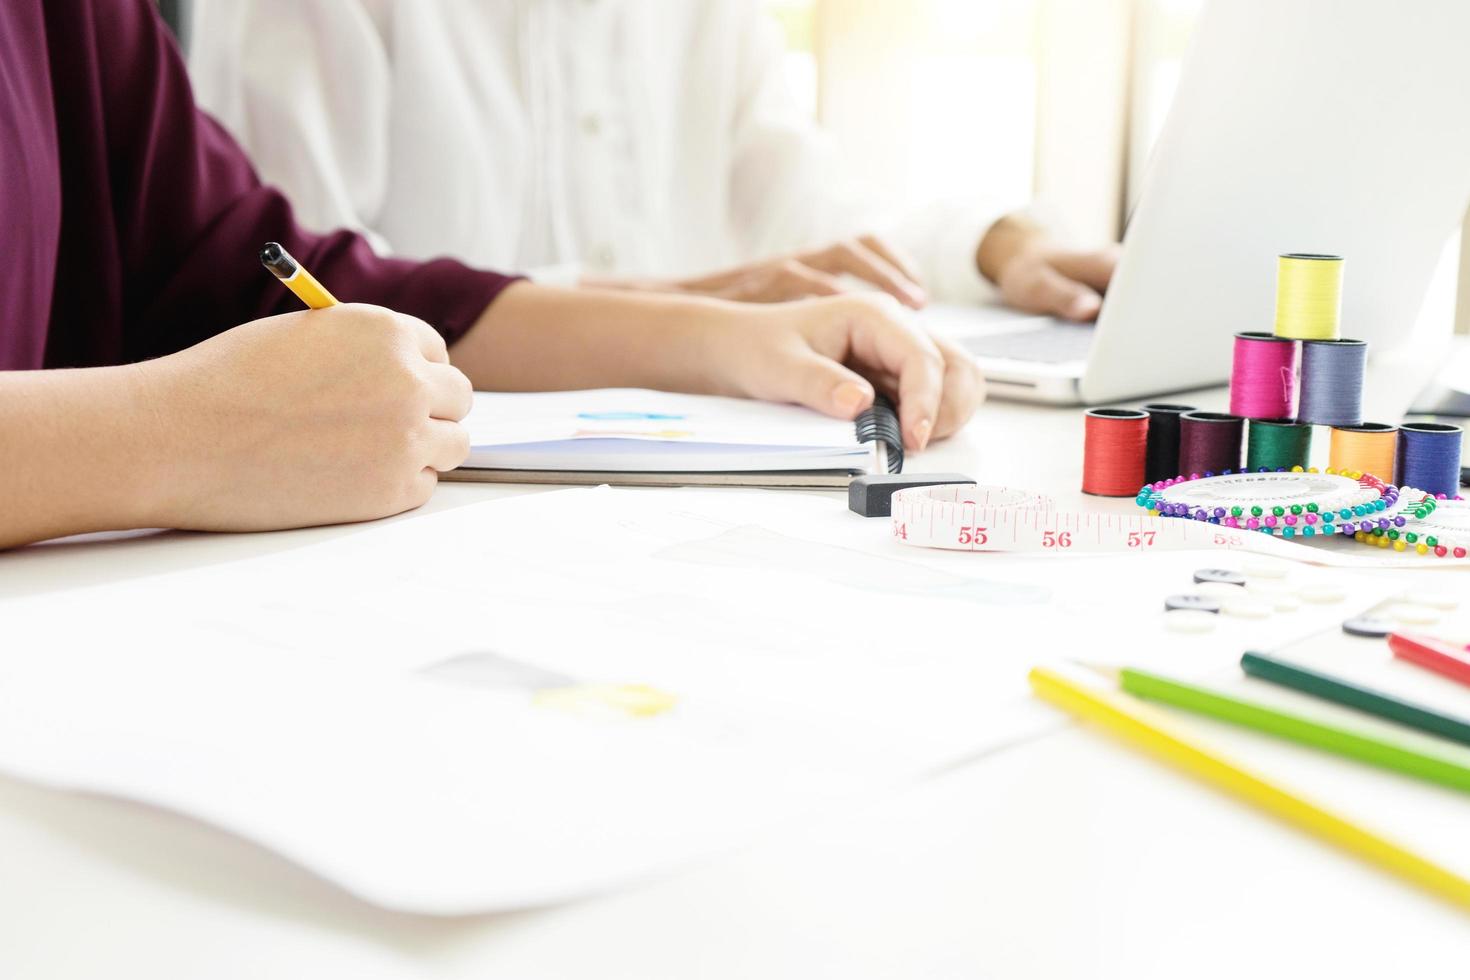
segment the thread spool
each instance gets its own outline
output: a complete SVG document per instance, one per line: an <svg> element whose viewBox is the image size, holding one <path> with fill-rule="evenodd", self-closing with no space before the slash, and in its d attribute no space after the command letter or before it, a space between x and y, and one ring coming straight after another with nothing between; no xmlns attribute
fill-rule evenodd
<svg viewBox="0 0 1470 980"><path fill-rule="evenodd" d="M1333 340L1339 337L1343 260L1341 256L1300 253L1291 253L1278 256L1275 332L1278 337L1305 340Z"/></svg>
<svg viewBox="0 0 1470 980"><path fill-rule="evenodd" d="M1085 419L1082 492L1103 496L1135 496L1144 483L1146 445L1149 422L1149 415L1138 410L1105 408L1087 411Z"/></svg>
<svg viewBox="0 0 1470 980"><path fill-rule="evenodd" d="M1296 415L1297 388L1301 346L1297 341L1257 332L1243 332L1235 335L1230 392L1230 413L1252 419L1289 419Z"/></svg>
<svg viewBox="0 0 1470 980"><path fill-rule="evenodd" d="M1171 478L1179 474L1180 416L1196 409L1192 406L1162 403L1145 404L1142 409L1149 414L1146 449L1144 482L1151 483Z"/></svg>
<svg viewBox="0 0 1470 980"><path fill-rule="evenodd" d="M1373 475L1389 483L1401 485L1395 478L1398 426L1366 422L1359 425L1334 427L1330 432L1329 469L1359 471Z"/></svg>
<svg viewBox="0 0 1470 980"><path fill-rule="evenodd" d="M1435 423L1405 423L1400 427L1397 451L1397 477L1401 485L1415 488L1432 494L1454 499L1459 493L1462 430L1459 426Z"/></svg>
<svg viewBox="0 0 1470 980"><path fill-rule="evenodd" d="M1274 419L1252 419L1248 424L1246 470L1290 470L1294 467L1306 468L1309 461L1313 426L1286 418Z"/></svg>
<svg viewBox="0 0 1470 980"><path fill-rule="evenodd" d="M1231 414L1195 411L1181 415L1180 458L1180 476L1200 476L1238 470L1241 465L1241 455L1244 430L1244 419Z"/></svg>
<svg viewBox="0 0 1470 980"><path fill-rule="evenodd" d="M1300 421L1333 426L1354 426L1362 423L1362 403L1367 351L1367 343L1357 340L1342 339L1305 341L1301 346L1300 395L1296 416Z"/></svg>

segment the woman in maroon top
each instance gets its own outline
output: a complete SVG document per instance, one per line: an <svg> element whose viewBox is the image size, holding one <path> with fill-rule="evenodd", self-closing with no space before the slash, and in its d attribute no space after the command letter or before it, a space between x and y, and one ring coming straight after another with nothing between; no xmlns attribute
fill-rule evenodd
<svg viewBox="0 0 1470 980"><path fill-rule="evenodd" d="M864 300L844 297L758 307L694 298L548 288L444 260L419 264L377 257L356 234L311 235L297 227L281 194L260 184L232 138L195 107L181 59L148 0L0 0L0 501L0 547L90 530L157 526L243 530L369 519L413 508L431 494L437 475L464 460L471 386L499 391L634 386L794 401L849 418L871 401L874 383L899 396L906 442L916 448L964 423L980 399L980 381L967 357ZM254 260L266 240L279 240L337 294L361 302L307 313Z"/></svg>

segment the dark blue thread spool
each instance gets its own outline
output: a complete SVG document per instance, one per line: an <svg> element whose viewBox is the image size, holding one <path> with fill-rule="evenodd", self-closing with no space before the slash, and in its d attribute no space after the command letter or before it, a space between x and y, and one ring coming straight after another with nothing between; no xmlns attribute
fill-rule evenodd
<svg viewBox="0 0 1470 980"><path fill-rule="evenodd" d="M1458 495L1463 432L1459 426L1435 423L1405 423L1400 428L1397 448L1396 477L1400 485L1452 498Z"/></svg>

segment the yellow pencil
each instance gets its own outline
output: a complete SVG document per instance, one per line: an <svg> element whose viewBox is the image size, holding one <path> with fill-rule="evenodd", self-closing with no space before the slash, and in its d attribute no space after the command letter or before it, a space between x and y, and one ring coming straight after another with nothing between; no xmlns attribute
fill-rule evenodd
<svg viewBox="0 0 1470 980"><path fill-rule="evenodd" d="M263 247L260 253L261 263L311 309L321 309L337 305L338 301L314 276L298 263L283 246L275 242L270 242Z"/></svg>
<svg viewBox="0 0 1470 980"><path fill-rule="evenodd" d="M1035 694L1086 721L1092 722L1163 760L1306 831L1470 911L1470 881L1259 776L1183 734L1166 714L1131 700L1120 693L1081 685L1054 671L1037 666L1028 675Z"/></svg>

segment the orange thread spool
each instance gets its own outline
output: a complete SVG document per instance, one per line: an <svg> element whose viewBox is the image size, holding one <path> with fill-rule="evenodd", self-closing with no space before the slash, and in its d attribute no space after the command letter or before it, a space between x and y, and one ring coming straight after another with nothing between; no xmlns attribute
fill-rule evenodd
<svg viewBox="0 0 1470 980"><path fill-rule="evenodd" d="M1144 484L1148 416L1146 412L1124 409L1097 409L1086 412L1085 420L1082 491L1086 493L1104 496L1127 497L1135 496Z"/></svg>
<svg viewBox="0 0 1470 980"><path fill-rule="evenodd" d="M1375 423L1363 423L1359 425L1332 427L1330 436L1329 467L1335 470L1359 471L1373 475L1390 484L1395 482L1395 465L1398 431L1397 426Z"/></svg>

